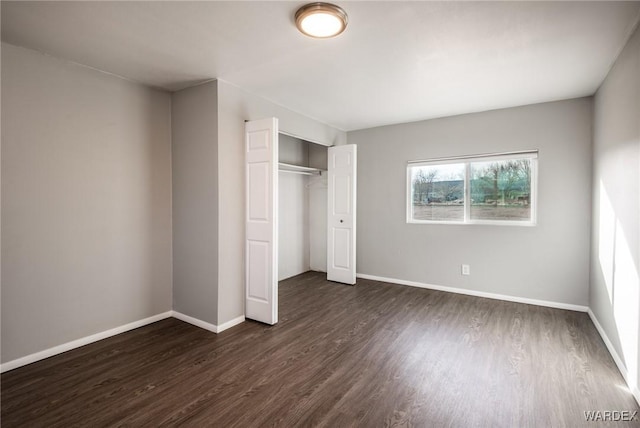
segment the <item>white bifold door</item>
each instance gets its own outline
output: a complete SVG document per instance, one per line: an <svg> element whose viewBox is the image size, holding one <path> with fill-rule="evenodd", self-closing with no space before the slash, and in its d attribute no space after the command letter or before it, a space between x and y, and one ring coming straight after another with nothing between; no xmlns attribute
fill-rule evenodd
<svg viewBox="0 0 640 428"><path fill-rule="evenodd" d="M328 149L328 217L327 222L328 226L327 257L327 280L354 285L356 281L356 199L357 146L353 145L334 146Z"/></svg>
<svg viewBox="0 0 640 428"><path fill-rule="evenodd" d="M245 317L251 319L269 324L277 324L278 316L278 257L277 200L278 178L278 122L276 117L245 122L246 200L245 285Z"/></svg>
<svg viewBox="0 0 640 428"><path fill-rule="evenodd" d="M278 139L278 120L273 118L245 122L246 237L245 248L245 314L246 318L273 325L278 321ZM328 147L328 195L327 280L355 285L356 275L355 265L356 253L356 145Z"/></svg>

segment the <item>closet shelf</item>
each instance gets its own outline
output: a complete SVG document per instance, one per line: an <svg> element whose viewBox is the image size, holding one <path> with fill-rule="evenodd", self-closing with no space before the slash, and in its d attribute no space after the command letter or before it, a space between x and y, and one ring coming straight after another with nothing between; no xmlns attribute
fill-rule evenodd
<svg viewBox="0 0 640 428"><path fill-rule="evenodd" d="M308 175L321 175L322 171L321 169L314 168L296 165L285 163L280 162L278 165L280 171Z"/></svg>

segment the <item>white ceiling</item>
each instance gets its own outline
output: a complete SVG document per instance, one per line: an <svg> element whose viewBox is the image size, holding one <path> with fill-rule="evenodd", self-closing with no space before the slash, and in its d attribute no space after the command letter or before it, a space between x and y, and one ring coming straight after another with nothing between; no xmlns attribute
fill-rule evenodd
<svg viewBox="0 0 640 428"><path fill-rule="evenodd" d="M2 2L2 40L103 70L149 85L175 90L212 78L222 79L291 109L347 131L395 123L592 95L601 83L640 17L640 2L338 2L349 14L349 27L340 37L328 41L305 38L294 28L293 15L302 2Z"/></svg>

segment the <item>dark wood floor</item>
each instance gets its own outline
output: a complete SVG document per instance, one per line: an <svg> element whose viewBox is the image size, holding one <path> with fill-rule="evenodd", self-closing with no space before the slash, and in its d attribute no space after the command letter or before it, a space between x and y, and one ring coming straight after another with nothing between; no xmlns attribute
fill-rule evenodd
<svg viewBox="0 0 640 428"><path fill-rule="evenodd" d="M140 426L275 426L284 427L297 426L552 427L599 426L585 421L584 410L639 410L587 314L446 293L363 280L353 287L326 282L321 274L307 273L280 283L280 323L272 327L249 321L216 335L172 318L2 374L1 414L3 427ZM619 424L626 427L639 426L637 421Z"/></svg>

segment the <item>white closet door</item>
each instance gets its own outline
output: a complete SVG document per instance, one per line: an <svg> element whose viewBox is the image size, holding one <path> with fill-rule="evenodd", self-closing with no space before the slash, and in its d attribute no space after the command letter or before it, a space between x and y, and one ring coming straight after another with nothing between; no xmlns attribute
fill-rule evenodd
<svg viewBox="0 0 640 428"><path fill-rule="evenodd" d="M328 280L350 284L356 284L356 195L357 149L356 145L344 145L328 148L328 200L327 275Z"/></svg>
<svg viewBox="0 0 640 428"><path fill-rule="evenodd" d="M245 317L268 324L277 324L278 314L278 302L277 259L278 249L277 234L278 144L278 120L273 118L245 122L246 200L246 226L245 261L246 265L245 280Z"/></svg>

